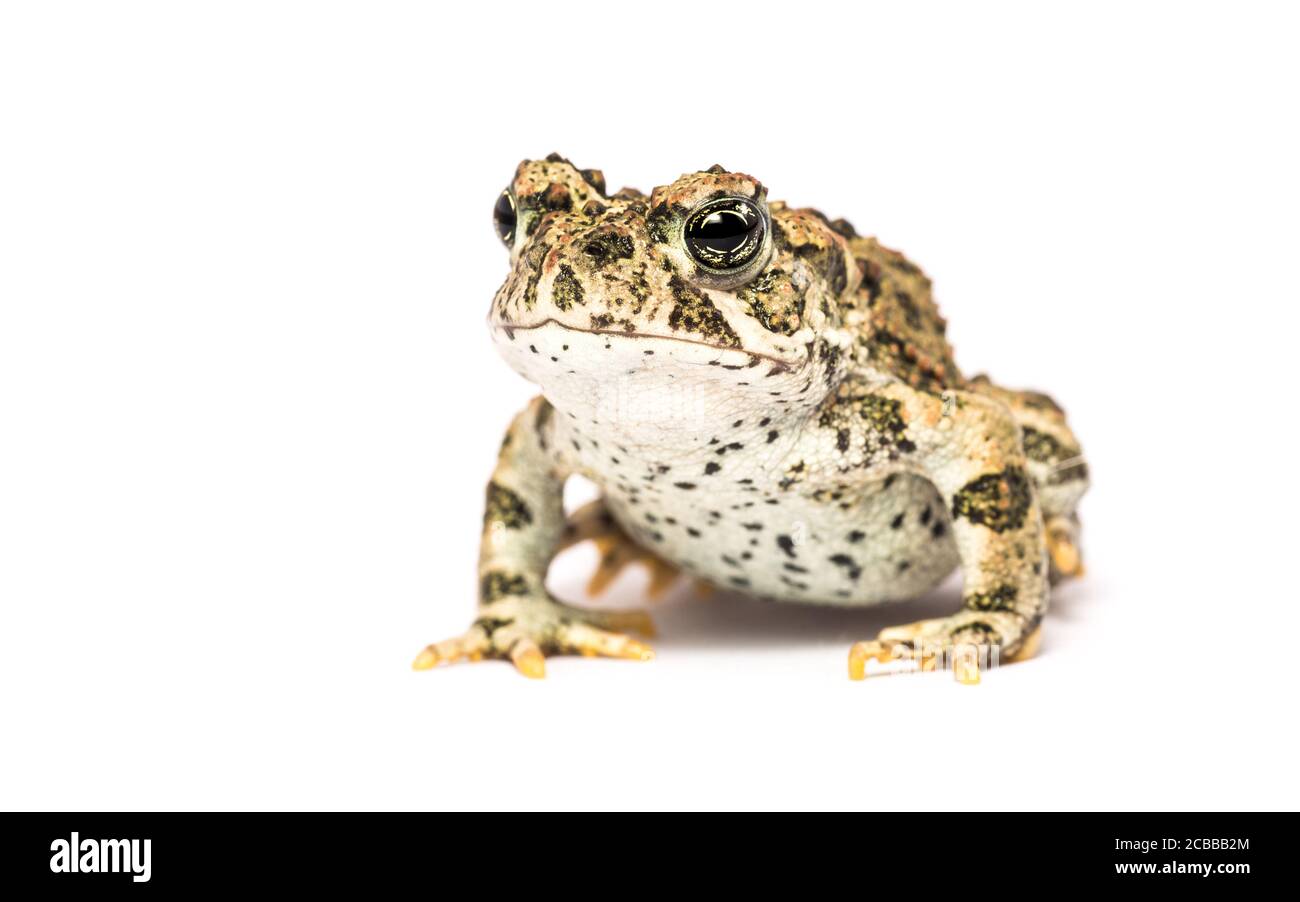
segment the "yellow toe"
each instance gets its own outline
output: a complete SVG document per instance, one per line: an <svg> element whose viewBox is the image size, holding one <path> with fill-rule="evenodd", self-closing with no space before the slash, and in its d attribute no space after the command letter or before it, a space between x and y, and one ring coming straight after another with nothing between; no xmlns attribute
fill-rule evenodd
<svg viewBox="0 0 1300 902"><path fill-rule="evenodd" d="M541 679L545 677L545 658L538 646L530 640L524 639L519 641L511 652L511 660L519 672L524 676L531 679Z"/></svg>
<svg viewBox="0 0 1300 902"><path fill-rule="evenodd" d="M650 646L635 640L628 640L619 653L619 656L627 659L645 661L650 661L654 659L654 651Z"/></svg>
<svg viewBox="0 0 1300 902"><path fill-rule="evenodd" d="M1008 663L1012 663L1027 660L1033 657L1037 654L1041 640L1041 633L1042 629L1041 625L1025 638L1014 654L1010 655L1006 659Z"/></svg>
<svg viewBox="0 0 1300 902"><path fill-rule="evenodd" d="M954 677L956 681L964 685L975 685L979 683L981 678L980 674L978 650L972 646L965 646L957 649L954 655Z"/></svg>

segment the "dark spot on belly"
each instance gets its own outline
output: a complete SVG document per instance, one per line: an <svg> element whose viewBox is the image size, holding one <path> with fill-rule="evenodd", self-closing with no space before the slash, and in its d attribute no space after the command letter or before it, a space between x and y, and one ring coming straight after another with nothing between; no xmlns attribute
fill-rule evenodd
<svg viewBox="0 0 1300 902"><path fill-rule="evenodd" d="M890 529L899 529L903 524L905 515L902 512L894 517L890 524Z"/></svg>
<svg viewBox="0 0 1300 902"><path fill-rule="evenodd" d="M683 490L692 490L696 488L696 486L694 483L686 482L678 482L674 483L675 488L676 487Z"/></svg>
<svg viewBox="0 0 1300 902"><path fill-rule="evenodd" d="M835 554L830 557L829 561L836 566L844 568L848 577L852 580L857 581L860 577L863 569L858 565L854 559L844 554Z"/></svg>
<svg viewBox="0 0 1300 902"><path fill-rule="evenodd" d="M788 535L783 534L776 536L776 543L780 549L792 558L797 557L794 548L794 543L792 537Z"/></svg>
<svg viewBox="0 0 1300 902"><path fill-rule="evenodd" d="M856 543L861 541L865 536L864 532L858 530L854 530L847 534L847 540L851 543Z"/></svg>

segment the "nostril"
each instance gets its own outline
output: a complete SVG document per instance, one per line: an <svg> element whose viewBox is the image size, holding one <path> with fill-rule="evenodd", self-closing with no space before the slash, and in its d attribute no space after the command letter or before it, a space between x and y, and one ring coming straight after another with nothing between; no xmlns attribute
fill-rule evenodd
<svg viewBox="0 0 1300 902"><path fill-rule="evenodd" d="M610 230L604 230L587 239L581 250L598 265L603 266L618 260L631 258L634 254L635 249L631 237Z"/></svg>

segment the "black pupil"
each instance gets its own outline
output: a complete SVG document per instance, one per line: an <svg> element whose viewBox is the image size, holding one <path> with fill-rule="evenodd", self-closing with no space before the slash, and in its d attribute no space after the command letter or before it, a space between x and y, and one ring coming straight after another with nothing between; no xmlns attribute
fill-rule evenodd
<svg viewBox="0 0 1300 902"><path fill-rule="evenodd" d="M508 192L503 192L498 198L494 207L493 215L496 231L503 242L510 244L512 240L517 220L515 206Z"/></svg>
<svg viewBox="0 0 1300 902"><path fill-rule="evenodd" d="M723 254L734 252L742 246L756 224L740 212L735 210L717 210L692 224L688 237L699 246Z"/></svg>

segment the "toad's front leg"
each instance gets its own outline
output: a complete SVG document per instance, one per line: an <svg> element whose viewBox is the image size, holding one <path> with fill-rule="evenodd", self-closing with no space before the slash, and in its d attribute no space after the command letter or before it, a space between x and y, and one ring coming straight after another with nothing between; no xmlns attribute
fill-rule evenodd
<svg viewBox="0 0 1300 902"><path fill-rule="evenodd" d="M613 630L628 629L649 630L648 618L638 612L589 612L562 604L549 596L544 584L548 566L561 541L565 525L562 496L565 477L551 452L552 409L544 399L536 398L510 425L488 490L480 552L478 616L466 634L427 646L413 663L420 670L459 660L510 659L523 675L537 679L545 675L545 654L581 654L647 660L653 656L649 646Z"/></svg>
<svg viewBox="0 0 1300 902"><path fill-rule="evenodd" d="M1033 482L1027 470L1018 427L1005 405L978 395L954 391L954 404L900 387L895 390L908 412L908 433L917 446L915 453L920 468L948 501L963 575L963 607L957 614L882 630L876 640L858 643L850 650L849 673L854 680L865 677L867 660L914 659L928 670L937 657L952 658L963 683L978 680L978 661L1013 659L1031 654L1048 601L1048 565L1046 537Z"/></svg>

